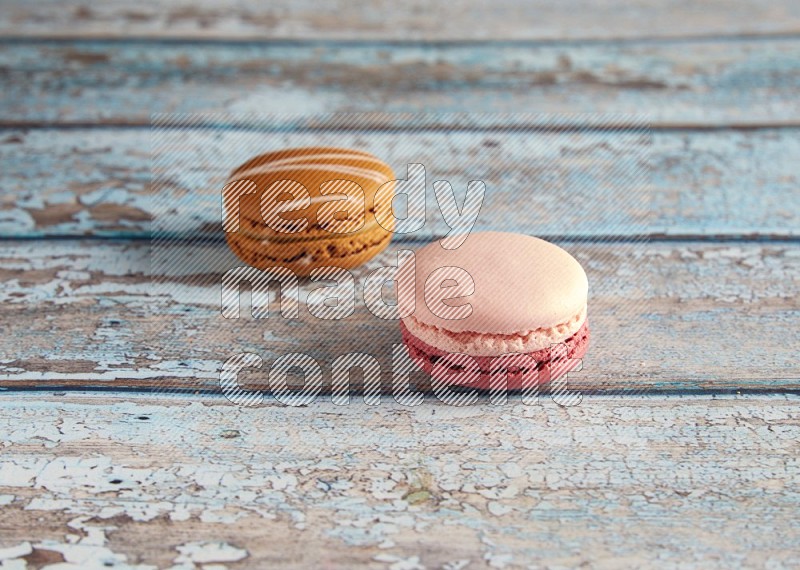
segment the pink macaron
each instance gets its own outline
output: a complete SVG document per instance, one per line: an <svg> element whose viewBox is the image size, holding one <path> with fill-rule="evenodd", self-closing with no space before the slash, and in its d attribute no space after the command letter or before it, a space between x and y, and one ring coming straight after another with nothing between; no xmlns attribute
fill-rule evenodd
<svg viewBox="0 0 800 570"><path fill-rule="evenodd" d="M403 340L412 359L435 379L451 385L467 385L478 388L501 386L518 389L546 383L577 367L587 350L590 337L587 319L588 280L584 269L567 251L547 241L526 235L498 232L473 233L456 249L445 249L438 240L415 252L413 272L402 266L399 273L398 302L402 314L401 329Z"/></svg>

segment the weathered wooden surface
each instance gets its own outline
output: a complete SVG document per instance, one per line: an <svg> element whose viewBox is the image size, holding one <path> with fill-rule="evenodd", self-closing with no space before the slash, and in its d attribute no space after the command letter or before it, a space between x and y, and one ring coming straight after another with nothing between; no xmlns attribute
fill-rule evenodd
<svg viewBox="0 0 800 570"><path fill-rule="evenodd" d="M0 568L11 568L194 568L464 568L799 567L800 453L800 252L798 248L800 163L800 4L794 1L614 2L567 0L546 6L517 0L392 3L241 0L230 6L207 0L109 2L7 0L0 10L0 467ZM542 187L568 181L574 207L602 186L591 172L618 173L631 135L598 130L589 146L577 130L550 134L545 145L496 129L468 141L448 123L416 134L420 161L439 169L458 191L478 164L491 194L479 220L483 226L563 237L590 273L593 345L570 386L584 393L581 405L564 409L543 394L538 404L446 406L429 394L421 407L400 406L386 393L378 407L332 405L327 393L307 407L287 408L267 396L259 408L238 408L221 396L174 392L217 388L220 363L233 353L249 350L265 358L264 368L241 375L247 387L262 389L272 359L293 350L312 353L328 373L333 357L366 347L379 355L386 379L391 344L400 340L396 324L370 317L359 299L355 316L338 324L312 321L303 302L299 327L282 320L222 322L216 274L235 263L217 243L155 250L155 261L182 260L182 272L152 285L147 233L168 203L182 238L218 231L215 198L232 162L260 151L259 136L205 128L161 156L161 165L184 167L153 195L150 185L150 114L157 112L294 113L431 110L449 112L648 113L653 127L651 213L628 200L624 210L560 207L541 192L535 204L558 215L534 217L518 188L522 175ZM402 123L382 117L372 131L337 133L334 141L368 148L404 167ZM433 211L420 241L442 233L442 223ZM389 262L394 250L420 243L399 244L358 273ZM605 235L594 245L573 238ZM597 119L585 114L575 120L587 126ZM643 226L653 242L637 242Z"/></svg>
<svg viewBox="0 0 800 570"><path fill-rule="evenodd" d="M53 394L0 395L0 430L5 441L0 463L0 559L31 562L110 563L116 568L168 568L172 563L219 564L229 568L331 568L363 566L395 569L442 568L520 568L743 567L788 568L799 566L798 544L800 401L797 396L731 397L586 398L579 407L563 408L547 400L531 407L514 400L502 408L484 405L461 408L431 405L409 408L387 402L378 407L321 405L240 409L220 398Z"/></svg>
<svg viewBox="0 0 800 570"><path fill-rule="evenodd" d="M254 43L153 43L136 41L10 42L0 43L0 86L5 94L0 110L0 125L81 124L149 124L151 113L172 112L292 113L388 111L430 111L574 113L647 113L655 127L709 126L783 126L800 124L800 103L796 95L800 73L800 39L791 37L782 39L661 41L545 44L457 44L444 46L329 43L318 44Z"/></svg>
<svg viewBox="0 0 800 570"><path fill-rule="evenodd" d="M751 0L666 3L655 0L637 0L624 3L569 0L556 3L527 3L516 0L496 0L488 4L477 0L461 0L444 3L430 3L419 0L404 3L342 0L321 3L310 0L283 0L266 3L250 0L221 4L212 0L180 0L167 3L157 0L140 0L133 5L122 0L112 0L94 5L81 0L27 2L23 0L5 0L0 19L0 34L13 37L187 37L205 39L266 39L421 40L434 42L446 40L509 40L526 39L549 40L651 38L720 35L768 35L800 32L800 10L792 0L774 0L770 2Z"/></svg>
<svg viewBox="0 0 800 570"><path fill-rule="evenodd" d="M417 245L391 245L388 251L356 271L356 314L342 321L322 321L313 317L306 306L307 293L317 285L301 284L299 320L279 319L276 309L269 319L223 319L220 315L220 275L239 263L224 245L158 247L153 253L157 264L181 267L161 283L150 283L150 250L148 242L58 241L44 247L36 240L3 243L0 252L4 282L0 319L4 325L0 387L87 386L218 389L221 364L236 353L251 352L264 358L264 368L242 374L244 385L265 389L270 364L276 357L293 352L305 352L318 360L328 383L333 359L352 351L368 351L380 359L385 384L391 385L391 344L401 342L397 322L378 319L365 309L360 288L369 270L396 262L396 250ZM569 385L585 391L776 390L800 388L800 370L796 350L800 343L800 250L795 243L778 244L679 242L581 243L561 242L586 268L591 286L589 315L594 340L581 372L572 376Z"/></svg>
<svg viewBox="0 0 800 570"><path fill-rule="evenodd" d="M460 198L469 179L483 179L487 185L487 198L477 222L480 228L516 230L544 235L630 236L645 233L674 236L797 236L800 225L800 129L706 132L654 132L651 136L610 132L567 133L466 131L446 132L271 133L206 129L163 131L151 138L150 130L60 129L8 130L0 135L0 160L3 164L3 194L0 200L0 235L8 237L90 235L148 237L153 216L159 217L158 228L183 237L220 234L220 194L232 167L267 148L322 143L368 149L389 162L403 178L408 161L426 164L429 195L428 222L413 237L420 240L447 231L430 190L433 180L449 179ZM151 186L151 166L156 165L157 187Z"/></svg>

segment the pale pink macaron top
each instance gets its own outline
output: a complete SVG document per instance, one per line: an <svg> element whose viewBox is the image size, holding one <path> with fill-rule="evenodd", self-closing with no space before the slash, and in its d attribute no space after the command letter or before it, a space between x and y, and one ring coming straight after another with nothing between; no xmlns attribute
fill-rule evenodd
<svg viewBox="0 0 800 570"><path fill-rule="evenodd" d="M578 261L562 248L541 239L525 235L500 232L471 233L460 247L450 250L444 249L438 240L415 252L415 286L413 290L414 313L402 319L412 332L422 327L429 332L472 333L503 335L517 335L557 327L566 334L574 331L585 321L588 290L588 277ZM436 290L449 270L440 270L437 277L429 281L429 301L434 297L433 305L438 315L431 311L425 297L425 284L432 272L442 267L457 267L466 271L474 282L474 293L450 301L443 301L444 305L472 305L471 314L462 318L451 318L436 300ZM403 313L407 315L412 297L410 291L403 283L410 284L410 273L401 267L398 286L398 302ZM469 288L459 288L463 292Z"/></svg>

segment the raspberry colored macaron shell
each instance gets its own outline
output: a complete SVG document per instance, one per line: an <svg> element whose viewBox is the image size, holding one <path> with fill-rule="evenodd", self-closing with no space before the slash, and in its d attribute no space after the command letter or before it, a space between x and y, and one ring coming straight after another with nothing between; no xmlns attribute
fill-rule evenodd
<svg viewBox="0 0 800 570"><path fill-rule="evenodd" d="M548 363L557 352L560 359L579 359L585 354L589 338L587 318L588 279L582 267L568 252L549 242L530 236L500 232L482 232L469 235L458 248L447 250L437 241L415 252L415 270L412 275L401 268L398 279L398 302L403 316L401 329L410 354L429 373L433 368L433 364L446 354L459 353L474 357L479 364L483 380L488 380L491 358L509 354L527 354L539 363L540 381L546 381L552 372L562 373L567 370L563 363L554 367ZM468 274L474 283L474 291L454 276L463 294L444 304L450 306L471 305L464 318L454 318L441 304L429 306L426 300L426 286L436 288L441 284L428 280L432 272L447 277L446 267L459 267L461 276ZM402 280L415 279L414 288Z"/></svg>
<svg viewBox="0 0 800 570"><path fill-rule="evenodd" d="M589 345L590 333L587 320L573 336L564 341L565 350L555 354L551 347L527 354L536 364L537 378L536 384L543 384L575 368L586 353ZM435 364L453 353L430 346L411 334L401 321L401 334L410 356L426 373L433 374ZM494 356L473 356L480 372L480 380L468 382L471 388L489 389ZM508 389L518 389L524 387L524 375L527 371L515 369L508 372L506 385Z"/></svg>

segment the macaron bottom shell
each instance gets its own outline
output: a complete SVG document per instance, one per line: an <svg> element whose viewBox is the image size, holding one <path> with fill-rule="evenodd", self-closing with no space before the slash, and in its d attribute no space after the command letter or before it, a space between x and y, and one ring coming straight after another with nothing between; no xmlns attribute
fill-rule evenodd
<svg viewBox="0 0 800 570"><path fill-rule="evenodd" d="M332 266L349 269L359 266L375 256L387 247L393 234L376 224L368 230L351 235L334 236L318 239L304 239L281 241L253 237L243 232L232 232L225 234L228 245L238 258L253 267L263 270L276 267L288 268L299 276L308 276L312 270L321 267Z"/></svg>
<svg viewBox="0 0 800 570"><path fill-rule="evenodd" d="M502 376L496 380L501 381L507 374L507 388L512 391L530 387L531 384L540 386L546 384L579 366L587 351L590 339L590 331L586 320L578 331L558 345L567 347L560 351L549 348L526 354L536 362L537 373L535 383L532 375L517 369L501 372ZM422 341L410 333L402 321L400 325L403 341L411 358L428 374L435 375L435 365L451 353L436 348ZM454 386L462 386L485 390L490 388L492 360L498 357L484 356L473 356L480 371L480 378L471 377L466 383L462 379L469 377L461 370L460 374L455 371L440 378L443 383Z"/></svg>

